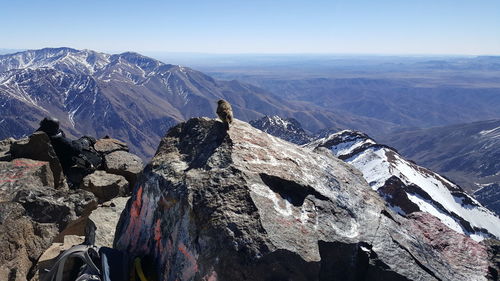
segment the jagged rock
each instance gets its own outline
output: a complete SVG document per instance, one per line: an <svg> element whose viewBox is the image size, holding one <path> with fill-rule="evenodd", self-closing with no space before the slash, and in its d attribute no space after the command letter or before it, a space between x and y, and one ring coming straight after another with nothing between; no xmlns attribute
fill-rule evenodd
<svg viewBox="0 0 500 281"><path fill-rule="evenodd" d="M238 120L234 121L228 132L221 122L203 118L189 120L171 129L163 139L153 160L145 169L119 222L114 244L131 255L148 256L154 260L160 280L466 280L486 280L488 269L486 249L469 238L457 233L447 236L451 230L437 221L418 216L405 218L388 209L380 196L371 189L358 171L330 154L309 151L273 137ZM454 258L445 247L454 243ZM439 230L430 231L435 223Z"/></svg>
<svg viewBox="0 0 500 281"><path fill-rule="evenodd" d="M24 281L30 279L30 270L33 264L43 252L51 244L51 240L57 235L58 229L54 224L45 224L32 221L26 213L24 209L20 204L12 202L0 202L0 280L17 281Z"/></svg>
<svg viewBox="0 0 500 281"><path fill-rule="evenodd" d="M104 202L116 197L125 195L129 189L129 184L126 179L122 176L113 174L106 173L105 171L98 170L84 177L81 186L82 189L87 190L93 193L99 200L99 202Z"/></svg>
<svg viewBox="0 0 500 281"><path fill-rule="evenodd" d="M108 154L117 151L124 151L128 152L129 150L127 144L119 140L111 138L104 138L97 140L97 141L94 145L95 150L103 154Z"/></svg>
<svg viewBox="0 0 500 281"><path fill-rule="evenodd" d="M42 161L46 161L50 163L50 168L53 174L54 181L52 186L56 188L62 188L67 189L68 187L60 162L51 144L48 136L43 132L35 132L27 139L20 140L11 144L11 152L12 158L25 158Z"/></svg>
<svg viewBox="0 0 500 281"><path fill-rule="evenodd" d="M130 184L130 186L134 186L137 179L137 177L143 168L143 163L141 159L137 156L131 153L124 151L115 151L105 156L106 172L113 174L120 175L124 176Z"/></svg>
<svg viewBox="0 0 500 281"><path fill-rule="evenodd" d="M500 276L500 241L495 239L487 239L481 242L484 244L487 248L488 246L488 252L490 263L489 268L489 272L488 276L489 280L499 280Z"/></svg>
<svg viewBox="0 0 500 281"><path fill-rule="evenodd" d="M42 187L30 186L14 191L13 202L0 202L0 280L29 280L37 274L37 269L33 266L40 256L53 242L59 236L61 231L71 222L82 216L88 215L92 209L96 209L97 203L92 193L82 190L71 191L51 188L47 186Z"/></svg>
<svg viewBox="0 0 500 281"><path fill-rule="evenodd" d="M0 161L11 161L12 159L12 157L10 153L10 147L13 142L15 142L15 139L11 138L6 138L8 139L1 140L0 143Z"/></svg>
<svg viewBox="0 0 500 281"><path fill-rule="evenodd" d="M43 186L54 186L53 173L52 173L48 162L37 161L28 159L19 158L13 160L10 162L0 162L0 201L11 201L18 190L24 189L28 190L32 188Z"/></svg>
<svg viewBox="0 0 500 281"><path fill-rule="evenodd" d="M97 201L94 195L87 191L81 190L63 191L45 187L33 187L28 189L23 189L17 192L13 200L19 203L25 208L27 215L37 222L44 223L55 223L61 231L72 221L85 214L88 214L97 207Z"/></svg>
<svg viewBox="0 0 500 281"><path fill-rule="evenodd" d="M377 190L377 191L386 201L393 209L397 209L399 213L404 214L409 214L420 211L419 206L409 199L404 187L406 186L398 177L392 176L386 181L384 185Z"/></svg>
<svg viewBox="0 0 500 281"><path fill-rule="evenodd" d="M90 214L88 224L92 225L86 228L87 230L86 236L88 241L97 246L101 246L112 247L116 228L121 214L125 207L127 202L130 197L118 197L102 204Z"/></svg>

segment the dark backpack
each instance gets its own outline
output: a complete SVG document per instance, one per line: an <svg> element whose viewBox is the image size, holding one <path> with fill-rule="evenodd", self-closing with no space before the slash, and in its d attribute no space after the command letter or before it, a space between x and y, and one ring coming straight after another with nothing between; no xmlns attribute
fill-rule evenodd
<svg viewBox="0 0 500 281"><path fill-rule="evenodd" d="M98 252L99 249L93 246L81 245L76 245L61 254L52 268L44 277L42 281L65 281L69 279L80 281L102 281L101 275L102 276L99 262L100 260ZM77 259L83 264L79 269L77 275L64 276L64 274L68 269L65 263L70 259Z"/></svg>
<svg viewBox="0 0 500 281"><path fill-rule="evenodd" d="M82 180L85 176L94 172L102 167L103 160L101 155L95 150L94 145L96 141L94 138L88 136L84 136L80 138L71 142L71 146L73 151L73 155L71 158L71 167L65 172L70 188L78 188L80 185Z"/></svg>
<svg viewBox="0 0 500 281"><path fill-rule="evenodd" d="M107 247L100 247L85 245L76 245L62 253L58 258L50 271L44 276L43 281L123 281L128 280L128 258L123 252ZM63 274L69 269L66 263L69 259L76 259L80 261L77 275L68 275Z"/></svg>
<svg viewBox="0 0 500 281"><path fill-rule="evenodd" d="M88 136L85 136L73 141L73 146L76 150L76 154L73 158L74 166L85 169L87 173L91 173L96 170L101 168L103 160L101 156L94 148L94 144L96 143L96 139L92 137Z"/></svg>

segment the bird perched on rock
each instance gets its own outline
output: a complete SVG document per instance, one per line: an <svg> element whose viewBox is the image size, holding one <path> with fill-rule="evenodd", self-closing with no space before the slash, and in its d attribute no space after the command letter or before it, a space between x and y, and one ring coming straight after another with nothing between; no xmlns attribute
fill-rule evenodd
<svg viewBox="0 0 500 281"><path fill-rule="evenodd" d="M222 99L218 101L218 105L216 113L221 120L221 121L227 125L227 129L229 129L229 125L232 123L233 119L233 114L231 105L226 101Z"/></svg>

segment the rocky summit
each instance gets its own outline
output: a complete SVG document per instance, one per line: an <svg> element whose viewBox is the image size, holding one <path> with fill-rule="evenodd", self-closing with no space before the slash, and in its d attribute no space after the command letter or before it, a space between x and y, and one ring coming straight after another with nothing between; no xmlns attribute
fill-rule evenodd
<svg viewBox="0 0 500 281"><path fill-rule="evenodd" d="M132 256L151 257L160 280L486 280L496 280L498 264L491 263L498 251L463 234L454 231L428 213L415 212L405 217L385 206L385 201L368 184L358 170L334 156L326 149L309 150L271 136L237 119L228 131L220 121L204 118L195 118L173 127L162 140L154 157L140 176L118 225L114 245Z"/></svg>

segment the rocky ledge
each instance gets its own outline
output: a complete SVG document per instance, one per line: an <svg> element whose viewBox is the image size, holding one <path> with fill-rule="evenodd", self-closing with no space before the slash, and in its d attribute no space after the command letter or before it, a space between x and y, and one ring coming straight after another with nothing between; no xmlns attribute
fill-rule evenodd
<svg viewBox="0 0 500 281"><path fill-rule="evenodd" d="M0 280L13 281L38 280L52 264L55 257L64 249L84 241L101 246L111 246L114 235L115 226L128 198L119 196L127 196L130 192L129 186L134 184L135 179L142 169L142 161L135 155L129 153L126 144L110 138L101 139L95 144L96 149L105 160L105 170L98 170L83 179L80 188L74 189L69 188L60 163L47 135L42 132L37 132L29 137L21 140L9 139L0 141Z"/></svg>
<svg viewBox="0 0 500 281"><path fill-rule="evenodd" d="M115 246L133 256L147 256L153 259L160 280L466 280L496 280L498 265L490 261L498 258L498 250L453 231L429 214L416 212L406 217L401 216L385 206L385 202L367 183L359 171L335 157L325 149L307 150L269 135L237 119L228 132L221 122L205 118L196 118L173 127L162 140L155 156L139 178L132 195L120 219L114 242Z"/></svg>

